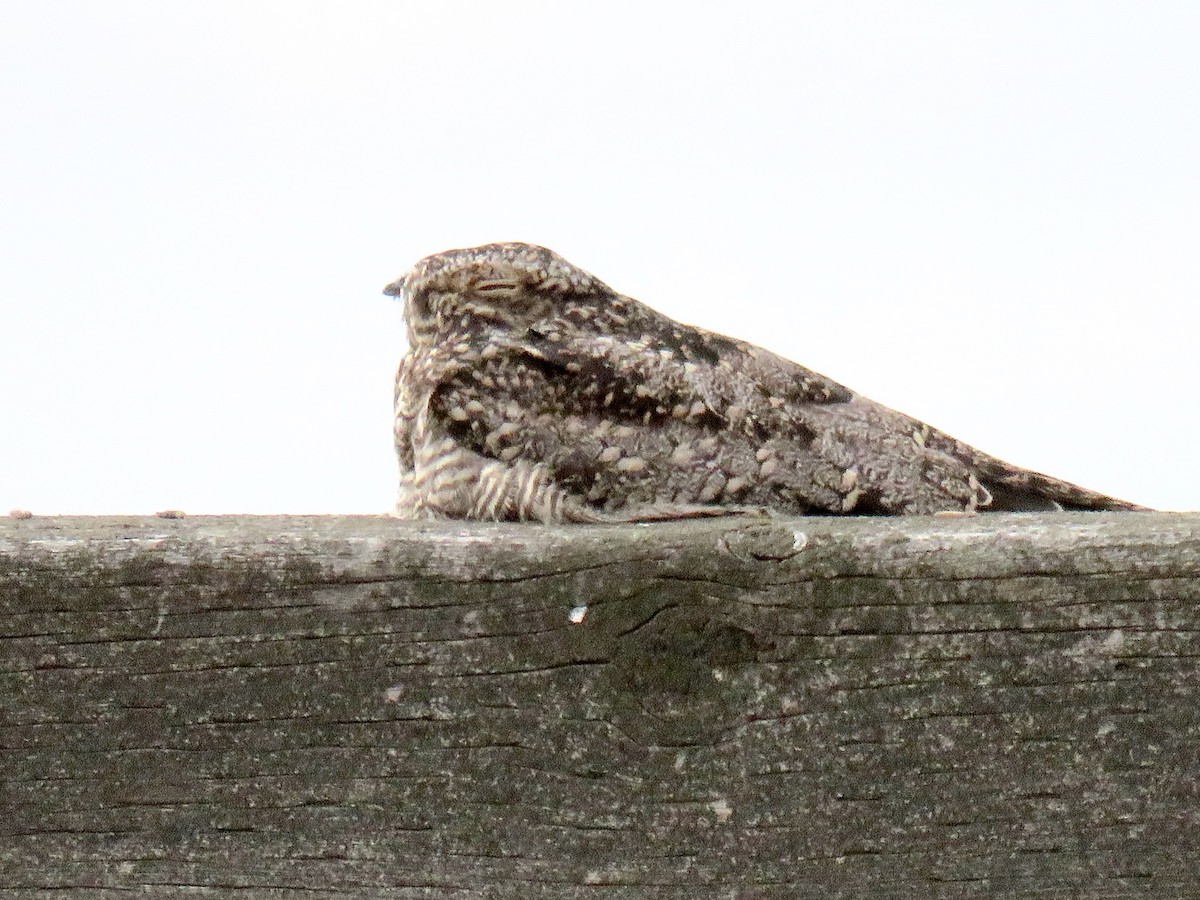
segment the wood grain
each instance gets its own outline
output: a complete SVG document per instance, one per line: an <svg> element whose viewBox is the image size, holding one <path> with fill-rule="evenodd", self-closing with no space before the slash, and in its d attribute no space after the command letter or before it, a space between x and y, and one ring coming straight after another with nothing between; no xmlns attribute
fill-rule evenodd
<svg viewBox="0 0 1200 900"><path fill-rule="evenodd" d="M621 527L416 524L371 517L41 518L0 522L0 897L147 897L714 898L955 896L1184 897L1200 892L1200 514L1092 513L964 518L729 519Z"/></svg>

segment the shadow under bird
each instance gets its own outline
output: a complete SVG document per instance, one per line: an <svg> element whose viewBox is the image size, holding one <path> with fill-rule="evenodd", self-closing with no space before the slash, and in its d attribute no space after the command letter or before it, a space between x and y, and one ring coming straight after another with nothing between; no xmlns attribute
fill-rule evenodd
<svg viewBox="0 0 1200 900"><path fill-rule="evenodd" d="M684 325L615 290L546 248L521 243L499 243L432 254L384 291L403 300L409 342L395 384L395 444L401 468L398 516L560 522L621 522L715 515L766 508L786 514L969 514L979 511L1130 510L1142 507L1003 462L903 414L868 399L813 371L746 342Z"/></svg>

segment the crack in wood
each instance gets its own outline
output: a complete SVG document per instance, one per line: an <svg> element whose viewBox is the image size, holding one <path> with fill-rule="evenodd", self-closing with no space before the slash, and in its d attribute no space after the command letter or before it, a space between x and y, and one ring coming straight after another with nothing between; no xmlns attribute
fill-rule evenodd
<svg viewBox="0 0 1200 900"><path fill-rule="evenodd" d="M1200 730L1200 516L1054 514L954 521L823 519L665 523L651 527L553 528L398 522L384 518L44 519L0 521L0 885L69 899L141 892L149 896L559 898L685 897L937 896L946 890L998 895L1189 896L1200 890L1195 781ZM567 617L582 601L589 610L580 623Z"/></svg>

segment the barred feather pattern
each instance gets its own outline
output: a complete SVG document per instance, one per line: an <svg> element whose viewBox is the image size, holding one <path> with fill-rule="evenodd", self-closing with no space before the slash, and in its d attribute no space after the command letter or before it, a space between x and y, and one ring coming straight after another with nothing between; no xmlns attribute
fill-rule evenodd
<svg viewBox="0 0 1200 900"><path fill-rule="evenodd" d="M547 522L615 522L732 514L766 508L789 514L888 514L971 513L992 510L1135 509L1139 507L991 457L925 424L856 394L826 377L753 345L674 321L609 287L546 248L509 242L446 252L426 258L384 291L403 299L410 346L397 373L395 439L400 471L399 516Z"/></svg>

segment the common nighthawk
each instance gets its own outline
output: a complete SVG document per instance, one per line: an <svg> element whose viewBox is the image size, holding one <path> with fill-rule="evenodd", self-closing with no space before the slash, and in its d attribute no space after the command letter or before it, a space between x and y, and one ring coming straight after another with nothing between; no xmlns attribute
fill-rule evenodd
<svg viewBox="0 0 1200 900"><path fill-rule="evenodd" d="M826 377L751 344L677 322L614 290L546 248L520 243L499 243L431 255L384 291L403 299L409 344L395 383L395 443L402 472L397 514L406 517L573 522L634 521L727 513L765 507L787 514L890 514L971 513L978 510L1137 509L1141 507L997 460L917 420L866 399Z"/></svg>

